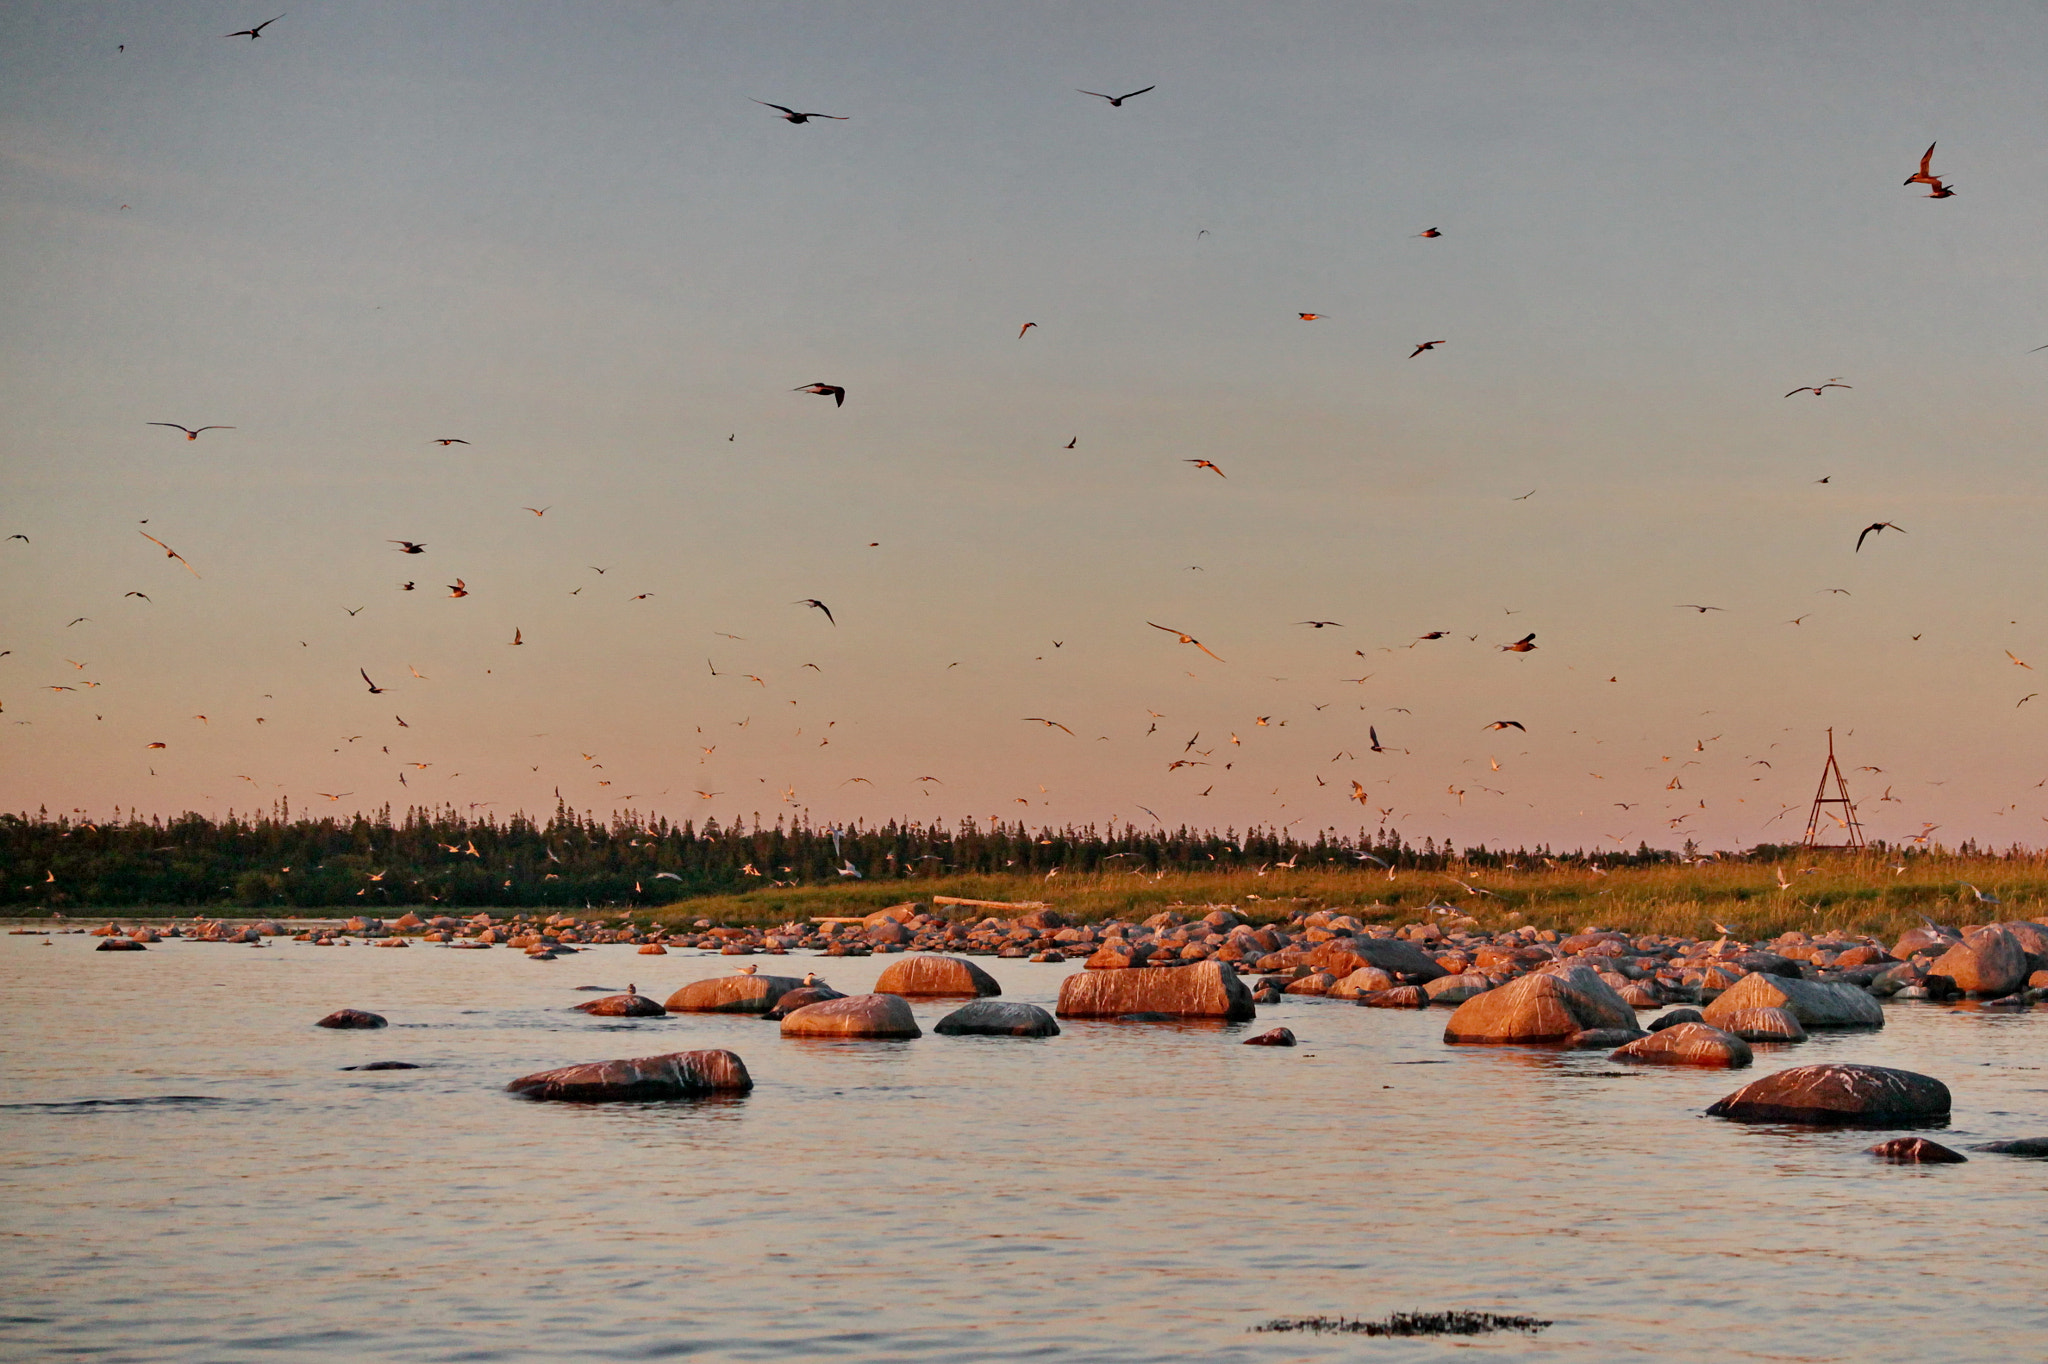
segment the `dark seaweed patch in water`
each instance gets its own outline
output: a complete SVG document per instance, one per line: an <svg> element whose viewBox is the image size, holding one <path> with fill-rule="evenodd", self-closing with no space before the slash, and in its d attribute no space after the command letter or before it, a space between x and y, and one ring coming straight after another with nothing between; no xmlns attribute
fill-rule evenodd
<svg viewBox="0 0 2048 1364"><path fill-rule="evenodd" d="M1252 1332L1294 1332L1359 1334L1369 1336L1471 1336L1511 1330L1533 1335L1551 1325L1551 1321L1531 1317L1467 1311L1396 1313L1381 1321L1364 1321L1341 1317L1320 1316L1286 1319L1273 1319L1248 1329Z"/></svg>
<svg viewBox="0 0 2048 1364"><path fill-rule="evenodd" d="M104 1108L153 1107L168 1106L193 1106L252 1102L247 1100L234 1100L217 1096L167 1095L141 1097L16 1103L0 1104L0 1109L39 1110L57 1112L89 1112Z"/></svg>

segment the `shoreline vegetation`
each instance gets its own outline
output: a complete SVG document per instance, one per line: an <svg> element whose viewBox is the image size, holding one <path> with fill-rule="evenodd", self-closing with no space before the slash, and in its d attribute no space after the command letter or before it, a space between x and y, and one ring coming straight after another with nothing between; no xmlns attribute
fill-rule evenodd
<svg viewBox="0 0 2048 1364"><path fill-rule="evenodd" d="M458 914L487 910L584 910L646 926L757 926L866 913L939 895L1009 904L1042 903L1077 921L1138 920L1163 910L1228 906L1251 923L1280 921L1299 910L1332 909L1383 926L1457 914L1492 932L1527 926L1573 933L1591 925L1632 933L1715 936L1720 924L1753 941L1793 930L1895 935L1928 922L1955 925L2039 916L2048 905L2048 856L2026 849L1873 848L1860 852L1765 845L1743 851L1458 849L1431 839L1411 846L1395 831L1322 832L1311 842L1272 831L1145 830L1130 826L1033 831L1022 825L881 824L841 827L608 820L559 809L547 824L424 811L349 820L260 817L92 820L0 815L0 917L23 921L190 917L193 910L284 918Z"/></svg>

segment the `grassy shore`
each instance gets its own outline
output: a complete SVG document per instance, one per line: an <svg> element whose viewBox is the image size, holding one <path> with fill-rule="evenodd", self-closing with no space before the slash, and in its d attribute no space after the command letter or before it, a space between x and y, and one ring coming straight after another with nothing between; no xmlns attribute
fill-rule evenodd
<svg viewBox="0 0 2048 1364"><path fill-rule="evenodd" d="M1229 905L1254 922L1282 919L1298 908L1336 908L1368 922L1392 924L1417 920L1431 904L1452 906L1491 930L1527 924L1569 932L1589 926L1691 937L1716 936L1716 921L1753 940L1797 928L1813 933L1837 928L1889 938L1924 920L1956 925L2048 915L2048 859L1822 855L1770 863L1727 862L1615 869L1602 875L1580 867L1456 868L1446 871L1296 870L1035 876L982 876L810 886L690 899L634 916L660 924L770 924L815 916L864 914L901 901L942 895L1010 902L1039 900L1076 919L1143 918L1170 906ZM1970 882L2000 904L1982 903L1963 885Z"/></svg>

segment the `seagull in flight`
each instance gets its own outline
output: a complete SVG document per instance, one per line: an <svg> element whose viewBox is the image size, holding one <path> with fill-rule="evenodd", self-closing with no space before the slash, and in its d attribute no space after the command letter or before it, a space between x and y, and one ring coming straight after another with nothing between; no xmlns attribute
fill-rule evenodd
<svg viewBox="0 0 2048 1364"><path fill-rule="evenodd" d="M1074 732L1062 723L1043 717L1023 717L1025 722L1037 722L1053 728L1057 728L1072 736Z"/></svg>
<svg viewBox="0 0 2048 1364"><path fill-rule="evenodd" d="M157 545L165 551L167 557L176 560L185 566L195 577L199 577L196 571L184 557L159 539L144 532L137 532L146 539Z"/></svg>
<svg viewBox="0 0 2048 1364"><path fill-rule="evenodd" d="M213 425L203 426L199 428L187 428L177 423L151 421L145 424L162 426L180 430L184 432L188 441L196 441L201 432L212 429L237 429L231 426Z"/></svg>
<svg viewBox="0 0 2048 1364"><path fill-rule="evenodd" d="M818 113L808 113L796 111L785 106L764 101L752 100L754 102L778 111L780 117L794 124L802 124L814 118L827 119L838 121L847 121L848 116L835 116Z"/></svg>
<svg viewBox="0 0 2048 1364"><path fill-rule="evenodd" d="M844 387L818 382L796 388L792 391L804 392L822 396L830 396L834 398L835 406L843 406L846 394Z"/></svg>
<svg viewBox="0 0 2048 1364"><path fill-rule="evenodd" d="M826 617L830 623L836 627L836 622L829 608L823 603L816 599L805 599L794 604L810 607L820 610Z"/></svg>
<svg viewBox="0 0 2048 1364"><path fill-rule="evenodd" d="M1880 532L1885 529L1892 529L1906 534L1903 528L1897 526L1893 523L1887 522L1872 523L1859 534L1855 548L1859 552L1864 539L1871 534Z"/></svg>
<svg viewBox="0 0 2048 1364"><path fill-rule="evenodd" d="M1487 730L1502 730L1511 727L1526 733L1526 728L1521 722L1512 720L1497 720L1482 727Z"/></svg>
<svg viewBox="0 0 2048 1364"><path fill-rule="evenodd" d="M1436 347L1447 343L1445 339L1418 343L1408 358L1414 358L1427 351L1432 350Z"/></svg>
<svg viewBox="0 0 2048 1364"><path fill-rule="evenodd" d="M1309 626L1318 630L1328 627L1343 628L1341 623L1331 620L1306 620L1295 624Z"/></svg>
<svg viewBox="0 0 2048 1364"><path fill-rule="evenodd" d="M1197 639L1172 627L1168 627L1147 621L1148 626L1176 635L1180 643L1192 645L1207 655L1219 662L1224 662Z"/></svg>
<svg viewBox="0 0 2048 1364"><path fill-rule="evenodd" d="M1125 100L1156 89L1156 85L1122 95L1116 96L1095 92L1077 89L1078 92L1105 99L1111 107L1121 107Z"/></svg>
<svg viewBox="0 0 2048 1364"><path fill-rule="evenodd" d="M1798 387L1782 396L1788 398L1800 393L1810 393L1816 396L1821 396L1825 390L1831 388L1852 389L1852 386L1833 380L1822 384Z"/></svg>
<svg viewBox="0 0 2048 1364"><path fill-rule="evenodd" d="M1715 606L1694 604L1677 604L1673 609L1691 609L1703 614L1709 611L1722 611L1726 609Z"/></svg>
<svg viewBox="0 0 2048 1364"><path fill-rule="evenodd" d="M1228 478L1215 463L1206 459L1183 459L1183 461L1191 464L1200 469L1207 469L1215 473L1220 477Z"/></svg>
<svg viewBox="0 0 2048 1364"><path fill-rule="evenodd" d="M272 19L256 25L249 29L241 30L224 36L230 37L241 36L247 36L254 40L260 37L263 30L285 16L281 15Z"/></svg>

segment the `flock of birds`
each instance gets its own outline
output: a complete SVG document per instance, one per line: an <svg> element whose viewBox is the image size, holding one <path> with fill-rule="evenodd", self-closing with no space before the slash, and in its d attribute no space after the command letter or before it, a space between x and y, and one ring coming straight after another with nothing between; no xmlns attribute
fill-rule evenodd
<svg viewBox="0 0 2048 1364"><path fill-rule="evenodd" d="M1207 767L1227 771L1235 765L1233 759L1218 752L1225 745L1241 749L1244 739L1232 730L1225 741L1212 738L1210 748L1198 747L1204 733L1197 731L1167 766L1168 773ZM1918 169L1903 183L1926 186L1928 199L1949 199L1957 191L1932 169L1935 146L1931 144L1919 160ZM803 110L784 104L755 99L751 100L792 125L803 126L819 120L850 121L851 117ZM1143 624L1172 637L1177 642L1219 664L1227 662L1197 635L1173 625L1147 620ZM192 425L172 421L152 420L144 424L178 432L186 442L197 442L204 433L236 431L239 426L219 423ZM845 407L849 395L846 385L819 380L794 387L793 392L830 399L836 409ZM1797 386L1783 395L1788 398L1804 394L1820 399L1835 391L1853 391L1853 386L1843 381L1843 376L1834 376L1822 382ZM1349 799L1368 809L1376 809L1382 826L1397 814L1394 806L1373 806L1365 784L1351 778ZM1905 534L1905 528L1885 519L1865 525L1856 536L1852 552L1860 553L1867 541L1888 531ZM1158 89L1154 84L1119 95L1080 89L1077 93L1104 100L1111 109L1122 109L1128 102ZM143 530L140 535L195 578L201 574L180 552L155 535ZM1525 655L1538 649L1537 634L1532 630L1515 639L1493 645L1498 652ZM1667 802L1665 823L1670 831L1680 831L1707 806L1704 800L1696 801L1697 808L1671 815L1677 805ZM811 597L794 602L794 606L818 612L829 626L838 627L832 608L822 599ZM1228 479L1226 471L1210 458L1191 457L1183 460L1193 472L1214 474L1218 479ZM612 779L596 775L604 769L596 754L584 752L581 756L589 767L589 776L595 781L602 800ZM405 538L392 538L387 542L396 547L395 552L408 557L428 554L429 544ZM1449 338L1441 337L1413 342L1407 357L1411 361L1450 344ZM1040 725L1077 738L1076 731L1057 717L1039 715L1022 717L1023 722ZM1480 727L1487 732L1515 731L1526 735L1528 727L1521 719L1498 718ZM287 16L281 15L225 36L255 40L265 37L265 31ZM1450 638L1450 630L1431 630L1402 645L1387 645L1386 649L1400 648L1413 649L1425 643ZM1406 751L1381 742L1375 723L1368 726L1368 751L1375 754ZM355 669L370 696L384 696L390 689L375 681L364 665ZM430 762L405 761L398 763L396 782L410 787L405 768L420 773L435 765ZM1345 628L1342 621L1312 617L1296 624L1317 631ZM60 685L54 683L47 688L53 692L74 692L99 685L95 682L75 679ZM449 599L464 599L471 594L466 580L459 576L446 586ZM1724 610L1719 606L1702 603L1681 603L1674 608L1703 614ZM444 447L472 444L467 438L456 436L431 437L430 443ZM1469 792L1454 780L1445 789L1445 795L1455 797L1460 806ZM1327 320L1327 314L1301 310L1294 315L1304 324ZM1427 240L1440 240L1446 235L1438 226L1432 226L1412 235ZM1017 331L1017 341L1025 341L1040 324L1026 320ZM776 788L785 804L798 805L794 786ZM1681 773L1674 769L1666 791L1677 792L1685 790ZM1276 723L1271 715L1261 715L1250 724L1251 729L1266 728ZM916 778L920 787L929 793L931 784L944 785L935 775ZM694 795L708 802L727 793L697 788ZM526 641L522 628L515 626L508 646L523 646ZM701 762L708 763L717 751L717 744L701 745ZM1147 710L1153 720L1145 735L1157 734L1162 712ZM317 792L331 802L337 802L355 792ZM755 674L743 673L734 675L767 688L767 680ZM1718 734L1712 739L1701 739L1694 743L1694 752L1706 754L1708 743L1719 740ZM551 506L521 508L538 519L546 516ZM840 785L873 784L866 776L849 776ZM1474 788L1499 796L1507 793L1475 781L1468 783ZM1744 755L1752 765L1771 768L1771 761L1754 755ZM1615 801L1613 806L1627 813L1642 802ZM399 583L400 591L413 592L419 586L415 579ZM1634 835L1633 831L1625 834L1607 834L1618 846ZM1498 758L1488 757L1489 771L1499 772L1502 766ZM1331 763L1353 758L1350 750L1340 750ZM713 677L723 676L709 657L705 662ZM139 589L125 594L147 602L151 599ZM1373 675L1370 671L1363 677L1341 679L1362 685ZM1785 817L1794 807L1785 804L1772 819ZM168 745L161 740L149 743L150 750L164 750ZM827 723L823 744L831 743L830 729L837 721ZM239 773L238 779L260 787L255 778ZM1329 785L1319 773L1313 777L1317 788ZM1135 807L1157 821L1158 815L1143 805ZM412 728L402 716L395 717L398 728ZM343 737L351 745L366 736L357 734ZM73 661L72 668L83 673L90 665ZM27 534L15 534L9 538L30 544ZM414 678L425 681L426 676L408 664ZM1072 450L1080 443L1077 435L1063 447ZM632 799L643 794L635 791L612 799ZM1406 713L1406 707L1386 707L1388 713ZM1207 796L1216 789L1213 781L1207 789L1194 794ZM1017 797L1018 804L1031 805L1031 796ZM1881 800L1896 800L1888 786ZM2013 663L2024 668L2030 666L2008 653ZM1937 826L1928 825L1917 840L1924 842L1928 831ZM83 617L72 620L66 629L89 620ZM603 576L607 568L591 565L593 571ZM1804 615L1786 623L1797 626L1805 619ZM644 600L653 594L643 592L632 600ZM1361 659L1368 656L1360 648L1352 653ZM472 810L493 802L473 802ZM859 873L850 867L840 872L844 875ZM1059 650L1065 641L1054 640L1053 647ZM756 781L765 786L769 779L760 776ZM206 715L192 717L201 722L209 721ZM363 608L358 607L348 610L352 617ZM2 660L13 650L0 650ZM1535 495L1533 489L1516 501ZM1315 706L1317 711L1327 709L1327 703ZM1480 636L1471 634L1468 639L1476 643ZM561 787L556 785L556 796L562 797ZM1864 769L1875 773L1883 770L1872 767ZM1826 591L1845 592L1842 588L1831 588ZM1278 796L1282 792L1276 787L1272 794ZM1663 761L1668 765L1673 759L1667 756ZM803 666L817 669L816 663ZM726 634L731 640L741 637ZM1276 724L1286 725L1284 718Z"/></svg>

